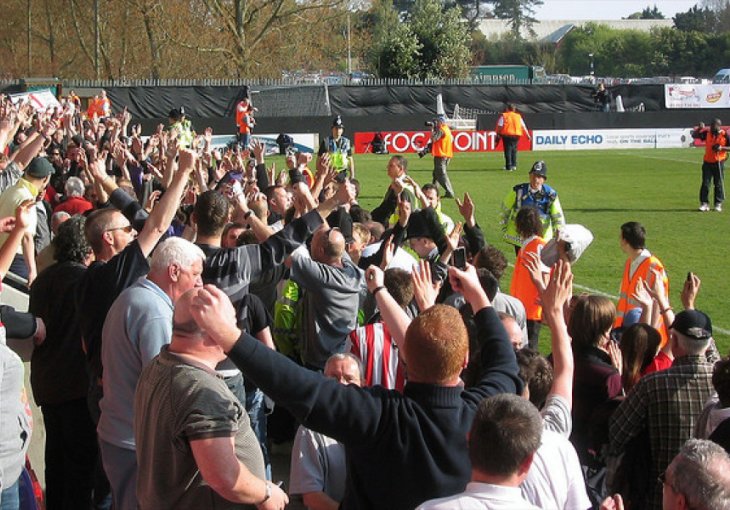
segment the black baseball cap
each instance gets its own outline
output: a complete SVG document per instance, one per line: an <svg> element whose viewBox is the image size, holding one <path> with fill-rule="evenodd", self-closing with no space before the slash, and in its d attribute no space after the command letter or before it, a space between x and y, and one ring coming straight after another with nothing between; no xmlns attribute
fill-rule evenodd
<svg viewBox="0 0 730 510"><path fill-rule="evenodd" d="M704 340L709 339L712 335L712 324L710 318L704 313L698 310L684 310L676 315L670 328L688 337L699 340Z"/></svg>

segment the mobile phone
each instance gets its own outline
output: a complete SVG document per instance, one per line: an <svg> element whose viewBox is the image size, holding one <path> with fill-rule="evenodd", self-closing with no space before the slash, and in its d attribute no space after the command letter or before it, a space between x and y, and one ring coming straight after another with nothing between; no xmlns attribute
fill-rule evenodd
<svg viewBox="0 0 730 510"><path fill-rule="evenodd" d="M692 279L692 274L693 273L689 272L687 274L687 281L691 281Z"/></svg>
<svg viewBox="0 0 730 510"><path fill-rule="evenodd" d="M453 251L452 256L452 265L457 268L461 270L466 270L466 251L465 247L458 247Z"/></svg>

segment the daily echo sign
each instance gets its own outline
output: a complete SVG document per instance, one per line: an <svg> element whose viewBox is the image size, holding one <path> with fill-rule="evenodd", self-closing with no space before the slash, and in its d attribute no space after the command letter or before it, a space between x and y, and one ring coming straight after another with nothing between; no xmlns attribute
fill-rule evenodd
<svg viewBox="0 0 730 510"><path fill-rule="evenodd" d="M501 151L503 148L496 131L452 131L454 139L454 152L488 152ZM431 131L384 131L380 133L388 153L414 153L419 151L429 143ZM376 132L356 132L354 139L354 152L360 154L372 152L371 144ZM518 149L523 151L532 149L528 137L524 136L519 140Z"/></svg>

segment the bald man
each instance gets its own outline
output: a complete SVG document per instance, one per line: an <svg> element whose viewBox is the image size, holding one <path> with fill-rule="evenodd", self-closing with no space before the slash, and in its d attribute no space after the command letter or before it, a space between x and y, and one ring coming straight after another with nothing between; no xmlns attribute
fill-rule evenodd
<svg viewBox="0 0 730 510"><path fill-rule="evenodd" d="M344 352L348 335L356 327L361 292L364 288L363 272L351 260L345 249L345 239L339 229L324 224L316 230L313 236L309 253L300 248L291 255L291 279L305 291L301 352L303 362L310 368L322 371L327 360L334 353Z"/></svg>
<svg viewBox="0 0 730 510"><path fill-rule="evenodd" d="M142 371L135 397L134 429L137 448L138 472L137 491L140 510L197 510L203 508L253 508L253 504L260 510L282 510L288 501L286 494L277 486L266 480L262 453L244 408L215 371L216 365L226 357L223 351L191 318L190 305L198 290L194 289L182 295L175 304L172 341Z"/></svg>

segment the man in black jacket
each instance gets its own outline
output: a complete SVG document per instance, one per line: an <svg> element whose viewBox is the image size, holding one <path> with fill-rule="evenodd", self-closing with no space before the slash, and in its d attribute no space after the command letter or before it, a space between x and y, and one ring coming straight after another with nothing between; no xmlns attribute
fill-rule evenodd
<svg viewBox="0 0 730 510"><path fill-rule="evenodd" d="M474 386L464 391L459 376L468 359L468 341L466 329L457 310L443 305L437 305L425 311L406 328L408 319L385 289L378 284L378 272L370 268L367 275L370 291L375 294L381 310L395 308L393 325L401 344L401 355L407 368L408 378L403 394L380 387L364 388L343 385L300 367L284 356L271 351L236 327L233 308L223 292L210 285L200 290L192 306L192 314L199 326L228 353L229 358L274 401L290 410L306 427L334 438L345 445L348 465L346 492L341 508L411 509L427 499L454 494L464 490L471 472L467 448L467 434L479 402L492 394L520 392L522 388L514 354L504 329L480 285L474 268L470 266L467 271L450 268L451 285L463 294L474 310L479 333L483 371L481 380Z"/></svg>

